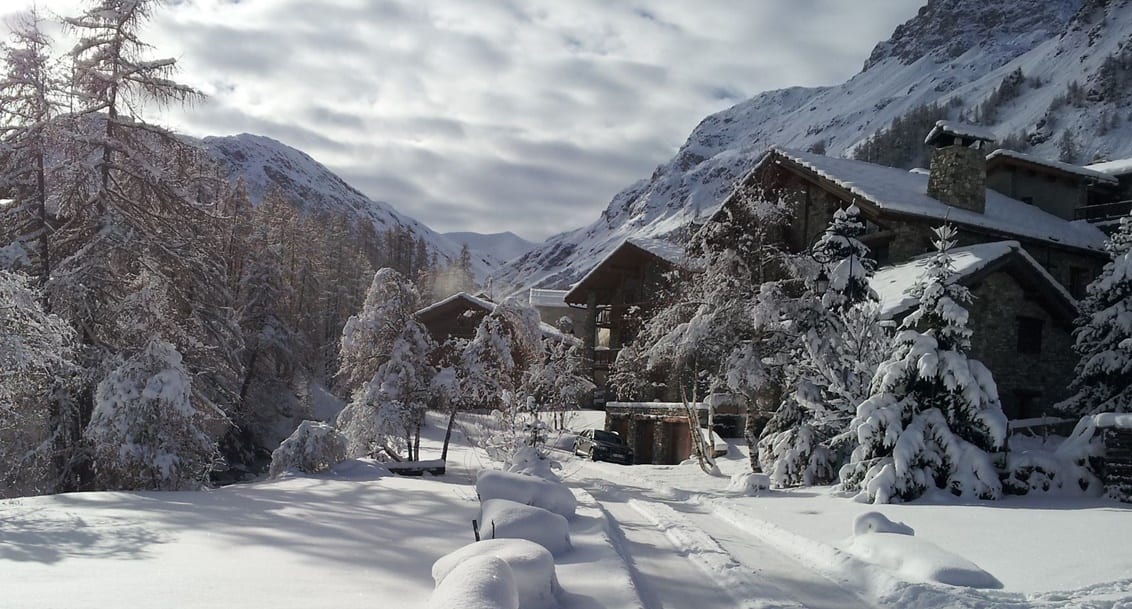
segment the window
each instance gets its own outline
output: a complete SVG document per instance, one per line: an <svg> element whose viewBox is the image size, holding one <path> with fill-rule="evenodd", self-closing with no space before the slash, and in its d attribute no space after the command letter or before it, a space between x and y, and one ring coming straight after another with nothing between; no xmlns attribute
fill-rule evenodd
<svg viewBox="0 0 1132 609"><path fill-rule="evenodd" d="M1088 269L1082 267L1070 266L1070 283L1069 288L1071 295L1075 298L1081 299L1086 296L1090 273Z"/></svg>
<svg viewBox="0 0 1132 609"><path fill-rule="evenodd" d="M1017 319L1017 352L1027 354L1037 354L1041 352L1042 342L1042 333L1044 321L1041 319L1031 317L1019 316Z"/></svg>

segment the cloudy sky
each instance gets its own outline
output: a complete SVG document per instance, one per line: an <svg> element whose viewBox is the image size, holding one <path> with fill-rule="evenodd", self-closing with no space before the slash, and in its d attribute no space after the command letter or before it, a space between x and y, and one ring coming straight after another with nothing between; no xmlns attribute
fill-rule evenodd
<svg viewBox="0 0 1132 609"><path fill-rule="evenodd" d="M857 72L873 45L914 14L923 0L174 0L158 8L145 37L155 46L154 55L178 57L182 80L209 94L209 100L189 110L172 109L160 120L196 137L247 132L269 136L305 151L371 197L386 201L438 230L511 231L534 241L593 221L614 194L668 160L701 118L769 88L837 83ZM41 9L74 15L79 0L37 0ZM4 0L1 15L32 0Z"/></svg>

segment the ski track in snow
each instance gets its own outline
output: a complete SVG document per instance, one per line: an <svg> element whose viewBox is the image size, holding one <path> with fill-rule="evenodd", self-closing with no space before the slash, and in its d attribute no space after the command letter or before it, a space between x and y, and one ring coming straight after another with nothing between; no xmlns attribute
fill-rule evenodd
<svg viewBox="0 0 1132 609"><path fill-rule="evenodd" d="M670 488L652 489L638 487L639 480L611 483L592 476L580 481L588 487L620 529L619 552L625 557L646 609L667 607L659 599L694 600L698 607L740 607L744 609L797 608L817 609L850 608L869 609L858 596L754 535L724 522L695 502L684 501L683 493ZM680 497L679 503L669 503L670 497ZM688 592L696 587L702 588L692 595ZM710 589L703 589L705 581L711 583Z"/></svg>

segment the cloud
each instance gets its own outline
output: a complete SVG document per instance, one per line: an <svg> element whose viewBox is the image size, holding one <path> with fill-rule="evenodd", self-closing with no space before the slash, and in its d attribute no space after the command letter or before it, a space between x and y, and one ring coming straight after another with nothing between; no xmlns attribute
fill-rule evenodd
<svg viewBox="0 0 1132 609"><path fill-rule="evenodd" d="M170 108L161 119L196 136L251 132L273 137L304 150L370 196L389 203L438 230L511 231L534 240L593 221L615 193L646 175L672 155L700 119L761 91L785 86L834 84L858 70L874 43L916 12L918 0L794 0L787 2L652 0L322 0L185 0L159 6L145 35L156 55L178 57L182 80L206 91L211 99L190 109ZM77 0L38 0L42 8L73 15Z"/></svg>

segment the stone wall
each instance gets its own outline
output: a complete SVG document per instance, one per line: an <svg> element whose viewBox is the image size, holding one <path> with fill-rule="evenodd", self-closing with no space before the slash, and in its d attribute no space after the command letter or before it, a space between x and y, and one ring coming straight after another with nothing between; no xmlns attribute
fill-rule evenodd
<svg viewBox="0 0 1132 609"><path fill-rule="evenodd" d="M1076 356L1072 349L1071 328L1062 321L1055 320L1041 304L1030 298L1012 276L1000 271L986 276L973 291L974 300L969 307L970 315L969 327L973 330L971 356L979 360L990 369L995 379L1004 410L1010 419L1035 417L1050 412L1051 405L1068 396L1068 387L1076 362ZM1018 316L1042 320L1041 353L1019 353Z"/></svg>

